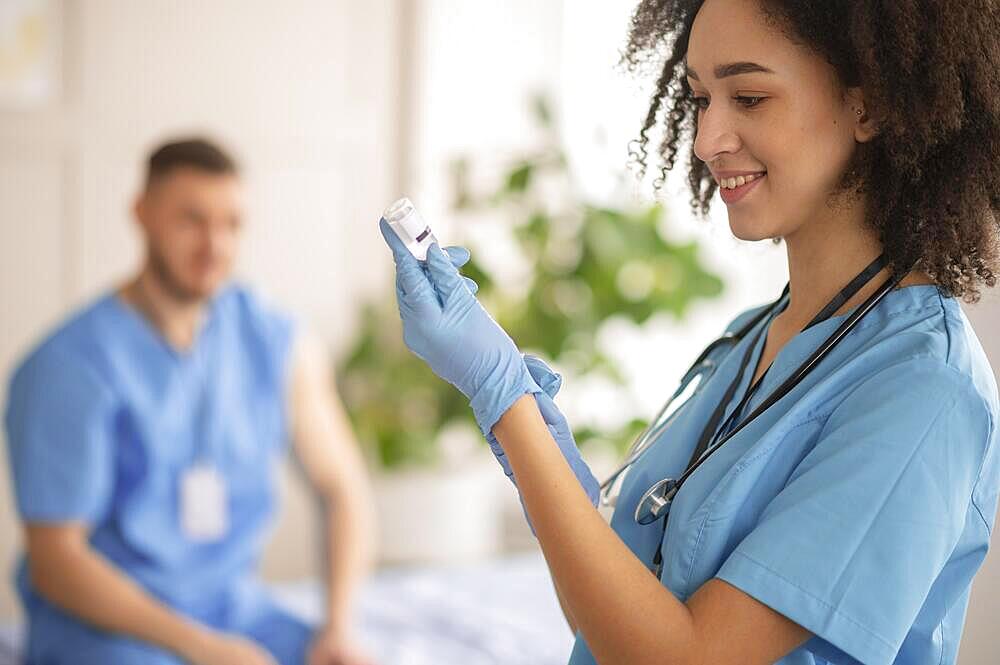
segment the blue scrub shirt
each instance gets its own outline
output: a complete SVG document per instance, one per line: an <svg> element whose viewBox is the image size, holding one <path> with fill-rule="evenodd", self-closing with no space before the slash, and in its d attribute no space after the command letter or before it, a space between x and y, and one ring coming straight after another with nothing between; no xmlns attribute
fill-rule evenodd
<svg viewBox="0 0 1000 665"><path fill-rule="evenodd" d="M640 496L657 480L681 476L708 419L736 374L748 344L772 319L768 316L736 346L720 349L714 356L721 366L677 412L672 424L626 475L610 526L647 566L660 548L663 558L662 583L683 603L710 578L719 577L814 633L814 637L779 662L788 665L835 663L934 665L955 662L973 576L985 557L997 509L1000 463L995 444L998 398L993 372L976 336L955 298L943 298L935 285L918 285L892 290L797 387L724 444L688 478L673 500L665 539L661 543L662 522L640 527L633 518ZM782 348L741 417L750 413L850 315L828 319L795 336ZM722 422L735 409L754 372L767 336L764 330ZM596 663L580 633L569 663L580 665ZM763 309L742 312L726 329L734 332Z"/></svg>
<svg viewBox="0 0 1000 665"><path fill-rule="evenodd" d="M91 526L90 542L93 548L160 600L188 616L223 629L249 628L263 603L251 580L274 507L272 479L276 459L285 452L286 367L294 328L288 319L266 308L245 289L232 285L213 298L192 350L178 352L139 313L109 293L63 325L28 356L12 377L5 420L18 511L26 523L81 521ZM181 529L179 489L182 475L200 459L208 459L224 478L228 497L229 532L215 542L193 542ZM24 560L16 579L29 619L29 647L79 642L74 620L52 607L33 590Z"/></svg>

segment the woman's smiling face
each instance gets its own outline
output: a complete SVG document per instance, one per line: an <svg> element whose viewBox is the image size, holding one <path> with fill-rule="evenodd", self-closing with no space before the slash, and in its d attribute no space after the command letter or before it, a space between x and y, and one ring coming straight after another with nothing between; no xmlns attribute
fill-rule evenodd
<svg viewBox="0 0 1000 665"><path fill-rule="evenodd" d="M834 221L829 204L859 142L871 138L869 123L859 123L855 108L864 108L859 88L844 89L833 67L818 55L789 40L778 26L770 25L755 0L706 0L693 24L686 61L689 84L699 107L694 153L709 166L717 183L732 173L767 173L734 191L721 192L728 209L731 231L742 240L790 237L811 220L816 228L826 225L820 220Z"/></svg>

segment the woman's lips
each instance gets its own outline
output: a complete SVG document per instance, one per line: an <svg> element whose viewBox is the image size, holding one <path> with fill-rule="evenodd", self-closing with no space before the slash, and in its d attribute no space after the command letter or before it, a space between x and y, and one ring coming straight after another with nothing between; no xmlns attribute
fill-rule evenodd
<svg viewBox="0 0 1000 665"><path fill-rule="evenodd" d="M719 187L721 199L728 205L734 204L745 198L767 175L766 172L756 176L752 181L744 184L733 189Z"/></svg>

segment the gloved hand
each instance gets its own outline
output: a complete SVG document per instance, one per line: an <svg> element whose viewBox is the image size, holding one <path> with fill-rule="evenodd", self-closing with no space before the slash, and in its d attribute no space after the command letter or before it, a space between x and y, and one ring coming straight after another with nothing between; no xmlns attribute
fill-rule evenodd
<svg viewBox="0 0 1000 665"><path fill-rule="evenodd" d="M408 348L427 363L436 374L456 387L468 398L477 422L484 435L489 434L493 426L515 401L525 394L541 392L528 370L514 342L483 308L447 254L435 242L428 250L426 263L417 261L382 218L379 223L382 234L392 251L396 267L397 300L403 325L403 338Z"/></svg>
<svg viewBox="0 0 1000 665"><path fill-rule="evenodd" d="M599 501L600 489L599 483L582 457L567 421L553 400L561 386L562 377L539 358L529 355L524 355L524 361L532 377L543 391L534 395L537 404L552 437L592 503L596 507ZM516 488L517 484L507 458L496 437L490 432L485 436L493 452L504 471ZM519 490L518 494L527 522L534 536L535 533Z"/></svg>

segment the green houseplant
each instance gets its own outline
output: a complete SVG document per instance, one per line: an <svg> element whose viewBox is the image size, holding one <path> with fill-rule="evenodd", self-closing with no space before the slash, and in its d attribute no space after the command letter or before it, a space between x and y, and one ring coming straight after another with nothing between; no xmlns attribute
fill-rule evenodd
<svg viewBox="0 0 1000 665"><path fill-rule="evenodd" d="M664 209L660 204L607 206L589 203L575 185L548 102L541 95L533 100L533 109L542 137L537 149L513 161L496 186L477 192L471 184L471 161L461 157L452 163L454 213L471 224L484 215L503 219L531 273L507 284L479 258L485 254L473 246L472 259L462 270L480 284L479 298L523 350L538 353L561 369L588 375L597 374L619 385L625 381L618 367L603 353L598 342L599 330L611 317L623 317L641 326L657 313L668 313L681 320L693 301L720 296L724 283L700 263L697 243L674 243L663 237ZM475 426L463 395L438 378L404 347L392 294L382 302L366 305L358 333L338 371L341 390L360 439L371 447L370 454L384 468L433 463L442 455L436 439L443 426L459 423ZM614 431L576 430L575 435L582 447L593 441L609 441L621 449L642 425L635 420Z"/></svg>

